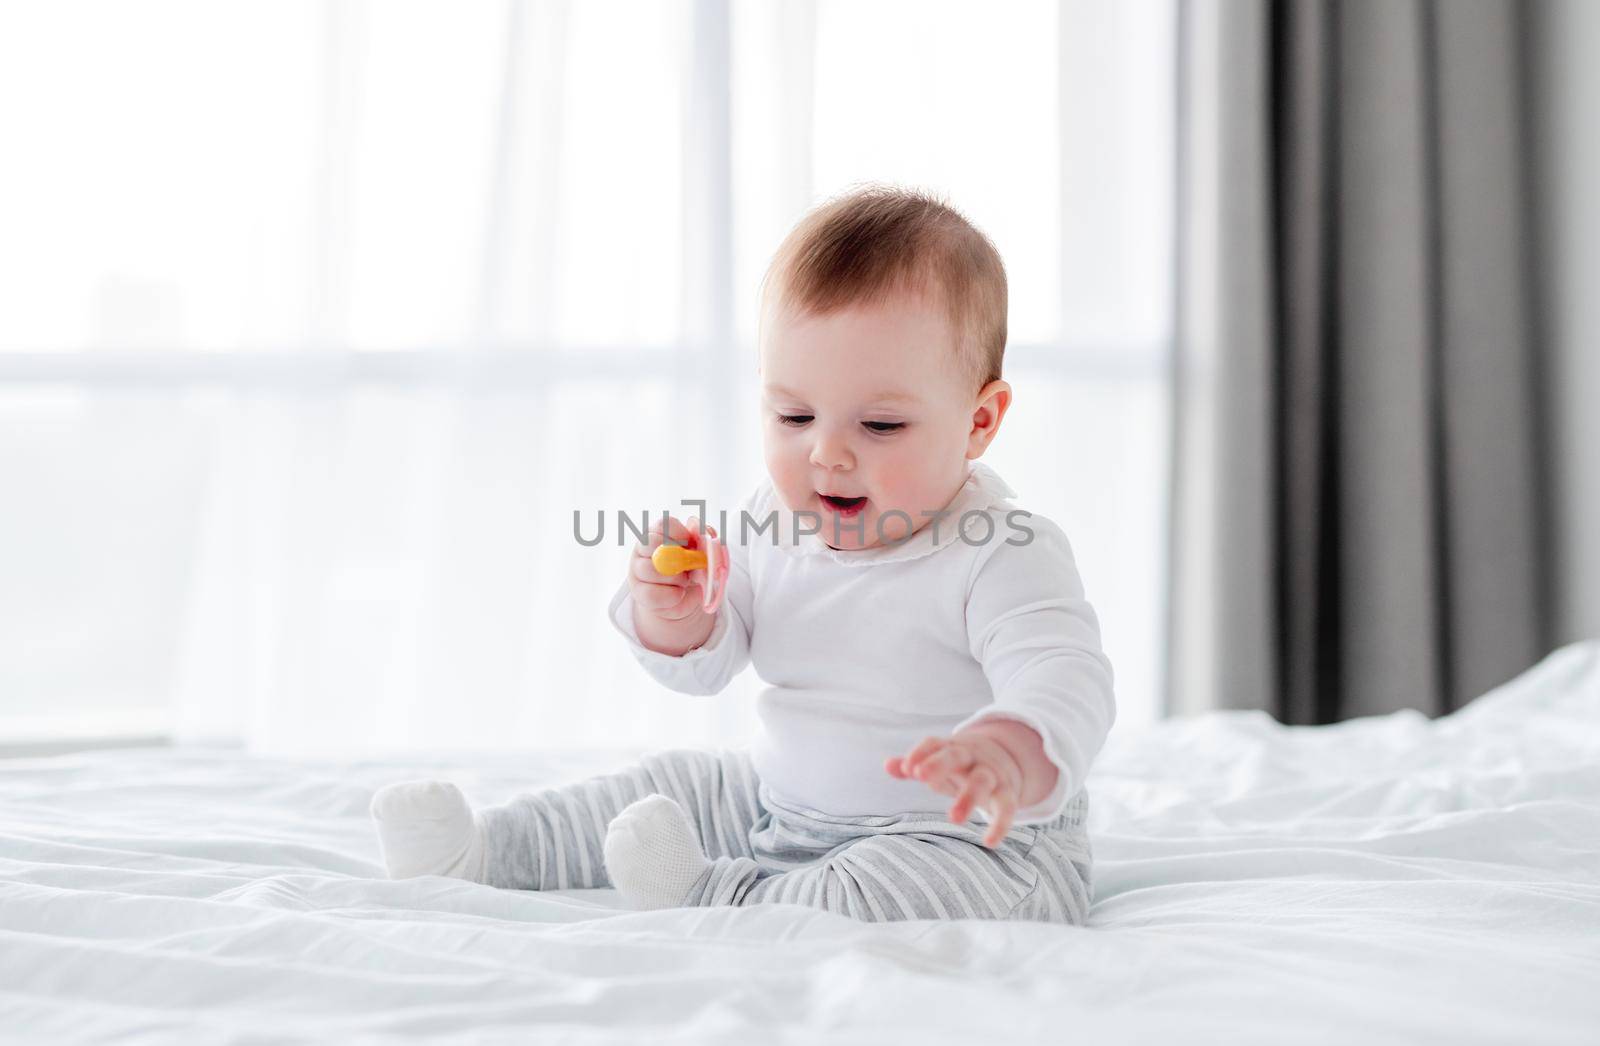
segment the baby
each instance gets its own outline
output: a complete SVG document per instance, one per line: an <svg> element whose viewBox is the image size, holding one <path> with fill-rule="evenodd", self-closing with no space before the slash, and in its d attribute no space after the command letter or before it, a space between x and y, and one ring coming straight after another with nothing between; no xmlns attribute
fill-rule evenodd
<svg viewBox="0 0 1600 1046"><path fill-rule="evenodd" d="M610 603L610 619L648 673L683 694L715 694L749 663L767 685L759 698L760 731L751 751L664 751L626 769L473 812L455 785L424 781L387 785L371 804L390 876L447 875L511 889L614 887L635 908L796 903L868 920L935 918L1028 919L1083 924L1090 901L1091 863L1084 779L1115 718L1111 671L1066 538L1057 526L1008 502L1016 493L979 459L996 437L1012 396L1000 370L1006 337L1007 291L1001 258L983 235L947 205L916 192L869 186L828 202L807 215L779 248L763 285L761 355L763 444L768 475L724 527L732 562L726 597L716 613L703 612L700 574L661 576L649 556L663 541L699 545L700 521L665 519L631 554L627 579Z"/></svg>

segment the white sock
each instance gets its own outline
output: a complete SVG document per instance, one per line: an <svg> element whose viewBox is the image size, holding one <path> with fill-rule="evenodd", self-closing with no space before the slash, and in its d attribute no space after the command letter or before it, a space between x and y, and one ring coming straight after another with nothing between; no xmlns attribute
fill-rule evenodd
<svg viewBox="0 0 1600 1046"><path fill-rule="evenodd" d="M625 899L636 908L650 909L680 906L709 864L688 817L677 803L663 795L650 795L627 806L610 823L604 844L605 863L609 878Z"/></svg>
<svg viewBox="0 0 1600 1046"><path fill-rule="evenodd" d="M482 830L459 787L447 782L419 780L386 785L374 795L370 809L376 823L383 855L391 880L435 874L482 883L486 851Z"/></svg>

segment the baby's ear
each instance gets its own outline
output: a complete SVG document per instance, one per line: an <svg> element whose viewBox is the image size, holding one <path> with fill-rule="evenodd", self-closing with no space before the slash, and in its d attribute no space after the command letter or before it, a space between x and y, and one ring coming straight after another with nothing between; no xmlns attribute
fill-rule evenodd
<svg viewBox="0 0 1600 1046"><path fill-rule="evenodd" d="M1010 405L1012 398L1012 389L1008 382L997 378L979 390L973 410L969 439L968 458L977 458L984 452L997 434L1002 420Z"/></svg>

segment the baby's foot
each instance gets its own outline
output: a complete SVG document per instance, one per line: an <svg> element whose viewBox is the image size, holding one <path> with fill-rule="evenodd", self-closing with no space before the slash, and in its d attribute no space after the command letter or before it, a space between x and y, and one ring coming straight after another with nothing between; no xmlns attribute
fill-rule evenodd
<svg viewBox="0 0 1600 1046"><path fill-rule="evenodd" d="M385 786L374 795L370 810L376 822L383 855L392 880L428 875L448 876L482 883L486 856L482 830L458 786L441 781L408 781Z"/></svg>
<svg viewBox="0 0 1600 1046"><path fill-rule="evenodd" d="M631 905L642 910L680 906L709 865L691 822L677 803L663 795L650 795L627 806L610 823L604 845L605 864L611 882Z"/></svg>

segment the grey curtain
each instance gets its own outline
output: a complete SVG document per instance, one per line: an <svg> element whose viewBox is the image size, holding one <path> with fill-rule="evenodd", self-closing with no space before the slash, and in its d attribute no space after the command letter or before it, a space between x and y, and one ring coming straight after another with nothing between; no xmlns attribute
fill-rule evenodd
<svg viewBox="0 0 1600 1046"><path fill-rule="evenodd" d="M1446 713L1532 664L1549 646L1539 358L1532 312L1520 7L1505 0L1183 0L1180 25L1180 226L1170 704L1176 712L1211 707L1263 708L1288 723L1318 723L1404 708Z"/></svg>

